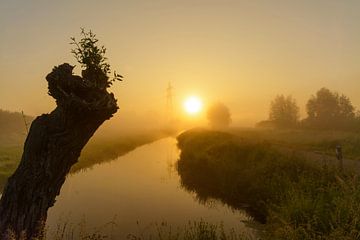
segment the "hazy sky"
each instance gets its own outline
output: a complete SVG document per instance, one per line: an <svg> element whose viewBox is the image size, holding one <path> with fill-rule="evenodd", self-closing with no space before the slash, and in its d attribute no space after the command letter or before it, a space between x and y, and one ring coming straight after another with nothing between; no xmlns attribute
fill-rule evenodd
<svg viewBox="0 0 360 240"><path fill-rule="evenodd" d="M205 104L220 100L230 107L235 123L249 124L267 118L269 102L278 94L291 94L297 99L302 111L309 96L324 86L348 95L356 107L360 106L360 0L304 0L300 1L280 0L240 0L236 1L224 0L162 0L94 1L4 0L0 0L0 108L11 110L23 110L33 115L48 112L54 107L53 99L48 96L45 76L54 66L63 62L76 63L70 52L70 36L79 37L80 27L93 30L108 50L108 57L112 67L125 76L125 81L116 85L112 90L119 99L120 113L157 116L165 109L165 90L168 82L172 81L175 91L174 104L179 107L186 96L194 94L204 99Z"/></svg>

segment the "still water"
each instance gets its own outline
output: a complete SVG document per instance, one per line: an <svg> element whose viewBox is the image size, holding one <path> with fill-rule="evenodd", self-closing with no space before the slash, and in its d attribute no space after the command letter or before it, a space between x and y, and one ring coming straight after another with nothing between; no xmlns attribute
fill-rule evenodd
<svg viewBox="0 0 360 240"><path fill-rule="evenodd" d="M54 206L49 211L47 223L50 231L55 231L57 225L62 222L79 223L85 219L86 227L104 229L109 227L105 225L113 220L118 224L111 230L113 235L123 238L130 233L137 234L148 231L156 223L166 222L174 228L186 225L189 221L202 220L213 223L223 223L226 228L233 228L237 231L250 231L242 221L249 219L244 212L234 211L218 202L214 201L204 205L197 201L194 193L190 193L182 189L175 165L179 155L175 138L166 138L138 148L133 151L110 162L95 166L91 169L68 176Z"/></svg>

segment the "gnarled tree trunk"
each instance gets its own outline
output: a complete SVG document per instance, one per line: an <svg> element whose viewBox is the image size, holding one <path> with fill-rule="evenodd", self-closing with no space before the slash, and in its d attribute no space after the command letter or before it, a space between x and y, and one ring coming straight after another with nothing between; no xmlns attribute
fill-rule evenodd
<svg viewBox="0 0 360 240"><path fill-rule="evenodd" d="M22 157L20 164L15 172L9 179L3 193L0 203L0 227L1 239L7 239L7 232L11 231L18 240L23 235L27 239L31 239L40 235L47 217L47 210L55 204L55 199L59 192L72 165L77 162L82 149L100 125L118 110L116 100L112 94L95 86L88 80L72 74L73 67L68 64L63 64L55 68L46 78L49 85L49 94L56 99L57 107L52 113L39 116L33 122L26 140Z"/></svg>

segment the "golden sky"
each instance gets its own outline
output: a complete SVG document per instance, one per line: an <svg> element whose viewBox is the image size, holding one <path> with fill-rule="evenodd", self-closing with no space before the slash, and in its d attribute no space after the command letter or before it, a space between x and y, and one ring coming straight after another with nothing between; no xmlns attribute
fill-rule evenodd
<svg viewBox="0 0 360 240"><path fill-rule="evenodd" d="M51 111L54 106L53 100L47 94L45 76L54 66L63 62L76 63L70 52L70 36L79 37L80 27L93 30L108 50L108 56L111 66L125 77L124 83L117 83L112 90L119 100L120 114L136 116L161 115L165 108L165 90L170 80L174 88L174 105L181 107L184 98L189 95L197 95L203 99L205 105L215 101L223 101L231 110L234 123L248 126L267 117L269 102L278 94L292 94L297 100L303 113L306 100L322 86L344 93L350 97L356 107L360 106L360 1L356 0L271 0L139 0L98 1L82 0L78 1L16 0L1 0L0 8L0 108L10 110L22 110L33 115Z"/></svg>

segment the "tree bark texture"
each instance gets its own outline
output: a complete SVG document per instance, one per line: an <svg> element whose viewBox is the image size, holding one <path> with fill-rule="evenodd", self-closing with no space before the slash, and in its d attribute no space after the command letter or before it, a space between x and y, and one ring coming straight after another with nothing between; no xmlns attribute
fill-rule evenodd
<svg viewBox="0 0 360 240"><path fill-rule="evenodd" d="M118 107L113 94L97 87L88 80L72 74L73 67L68 64L63 64L53 69L46 77L49 87L49 94L56 99L57 107L49 114L44 114L36 118L33 122L26 140L21 161L15 173L9 178L0 201L0 239L8 239L8 231L12 232L16 239L32 239L41 235L47 218L47 210L55 204L55 199L58 194L72 165L76 163L82 149L100 125L117 111Z"/></svg>

